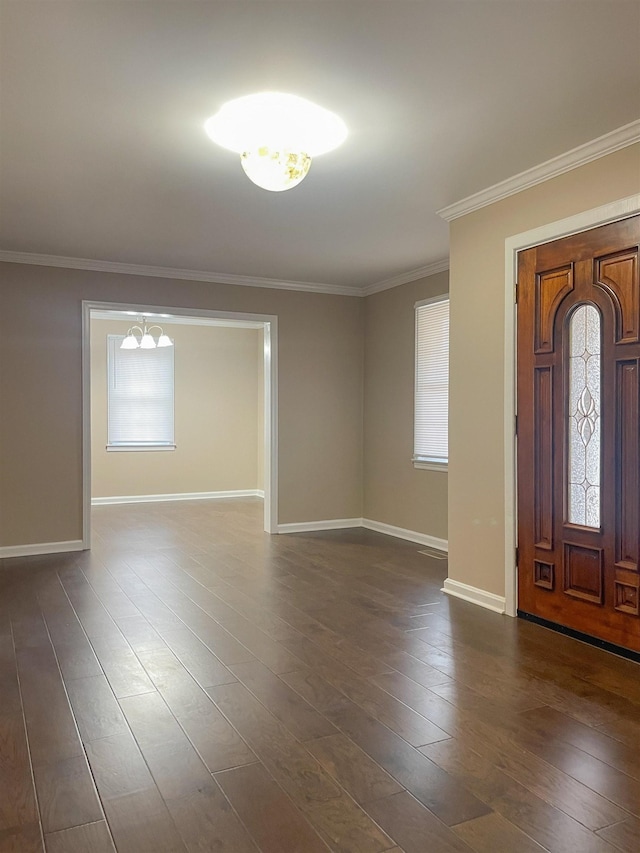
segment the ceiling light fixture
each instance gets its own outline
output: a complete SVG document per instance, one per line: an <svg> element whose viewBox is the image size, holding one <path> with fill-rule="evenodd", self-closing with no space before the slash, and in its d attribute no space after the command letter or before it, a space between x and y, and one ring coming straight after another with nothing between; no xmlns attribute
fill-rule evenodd
<svg viewBox="0 0 640 853"><path fill-rule="evenodd" d="M339 146L347 136L347 129L343 121L336 114L300 97L284 93L266 92L246 96L230 101L205 123L205 129L210 138L219 145L240 154L243 169L252 182L264 189L278 192L292 188L302 181L309 171L312 157L328 152Z"/></svg>
<svg viewBox="0 0 640 853"><path fill-rule="evenodd" d="M162 328L158 325L147 326L147 322L139 317L139 321L144 326L135 325L130 328L120 346L121 349L149 349L173 346L173 341L164 333ZM154 329L160 330L156 338L150 333Z"/></svg>

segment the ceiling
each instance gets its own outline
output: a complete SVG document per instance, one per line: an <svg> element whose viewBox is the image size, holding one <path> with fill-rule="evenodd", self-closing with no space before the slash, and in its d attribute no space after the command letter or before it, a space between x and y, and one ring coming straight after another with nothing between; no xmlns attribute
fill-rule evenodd
<svg viewBox="0 0 640 853"><path fill-rule="evenodd" d="M319 0L210 2L5 0L0 3L0 249L205 271L222 274L362 288L444 260L448 252L448 225L435 211L640 118L640 2L636 0L359 0ZM294 190L273 194L257 188L243 175L238 156L214 145L203 132L203 122L230 98L261 90L292 91L340 114L351 132L344 146L315 160L308 177Z"/></svg>

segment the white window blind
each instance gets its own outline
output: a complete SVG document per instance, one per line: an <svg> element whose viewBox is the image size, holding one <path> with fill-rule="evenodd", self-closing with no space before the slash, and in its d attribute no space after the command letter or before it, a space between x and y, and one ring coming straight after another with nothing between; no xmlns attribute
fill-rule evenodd
<svg viewBox="0 0 640 853"><path fill-rule="evenodd" d="M153 447L174 446L174 346L149 349L120 349L123 335L108 335L108 446L116 448L123 446Z"/></svg>
<svg viewBox="0 0 640 853"><path fill-rule="evenodd" d="M448 460L448 387L449 357L449 299L445 295L416 305L416 343L414 449L414 461L419 462L447 464Z"/></svg>

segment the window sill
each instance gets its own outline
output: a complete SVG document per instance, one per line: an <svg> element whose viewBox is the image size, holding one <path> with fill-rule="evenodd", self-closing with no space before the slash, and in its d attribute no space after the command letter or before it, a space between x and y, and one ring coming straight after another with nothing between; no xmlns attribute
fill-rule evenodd
<svg viewBox="0 0 640 853"><path fill-rule="evenodd" d="M448 472L448 462L423 461L419 460L412 460L413 462L414 468L424 470L444 472Z"/></svg>
<svg viewBox="0 0 640 853"><path fill-rule="evenodd" d="M176 444L168 445L145 445L127 444L125 445L107 445L106 448L107 452L134 452L141 451L145 452L154 451L172 451L176 449Z"/></svg>

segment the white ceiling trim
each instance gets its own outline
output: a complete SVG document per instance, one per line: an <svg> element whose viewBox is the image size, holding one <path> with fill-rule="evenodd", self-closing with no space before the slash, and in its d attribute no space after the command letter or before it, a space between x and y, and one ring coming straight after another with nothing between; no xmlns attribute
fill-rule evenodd
<svg viewBox="0 0 640 853"><path fill-rule="evenodd" d="M630 123L523 172L437 211L438 215L447 221L451 221L555 177L640 141L640 119Z"/></svg>
<svg viewBox="0 0 640 853"><path fill-rule="evenodd" d="M221 284L321 293L335 295L362 297L399 286L447 270L449 266L449 259L445 258L362 288L343 286L314 282L301 282L174 268L44 254L0 250L0 262L25 264L153 277L199 281Z"/></svg>
<svg viewBox="0 0 640 853"><path fill-rule="evenodd" d="M449 258L444 258L426 265L390 278L367 286L362 289L362 295L366 296L412 282L449 269Z"/></svg>
<svg viewBox="0 0 640 853"><path fill-rule="evenodd" d="M110 261L21 252L0 249L0 261L5 262L36 265L122 274L196 281L242 286L310 292L348 296L363 296L363 290L359 288L311 282L290 281L204 271L125 263Z"/></svg>

